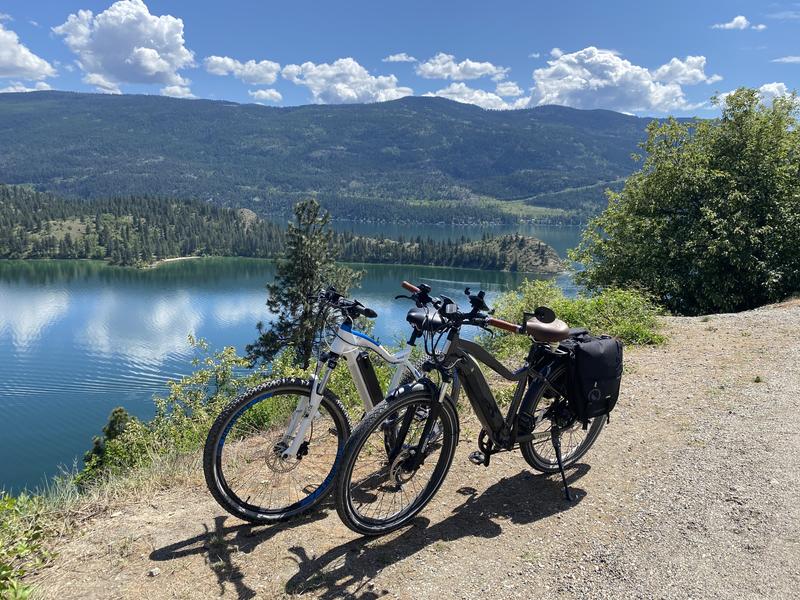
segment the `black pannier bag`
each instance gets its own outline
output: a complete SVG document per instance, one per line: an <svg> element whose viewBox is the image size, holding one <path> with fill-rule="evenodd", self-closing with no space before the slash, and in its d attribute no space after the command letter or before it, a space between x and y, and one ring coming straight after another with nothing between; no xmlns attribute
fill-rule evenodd
<svg viewBox="0 0 800 600"><path fill-rule="evenodd" d="M568 339L561 342L561 348L569 353L567 372L567 400L570 408L586 429L589 419L608 415L613 410L618 398L623 369L623 347L620 341L609 336L592 336L584 330L576 332Z"/></svg>

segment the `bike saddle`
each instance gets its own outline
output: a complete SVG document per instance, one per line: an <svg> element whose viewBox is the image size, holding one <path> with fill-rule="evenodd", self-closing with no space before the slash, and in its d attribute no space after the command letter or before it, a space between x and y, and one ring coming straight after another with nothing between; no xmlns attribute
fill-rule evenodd
<svg viewBox="0 0 800 600"><path fill-rule="evenodd" d="M440 329L443 325L443 319L434 308L426 307L420 308L416 307L409 310L406 318L409 323L419 331L434 331Z"/></svg>
<svg viewBox="0 0 800 600"><path fill-rule="evenodd" d="M526 321L525 332L539 342L559 342L570 337L570 330L567 324L563 320L556 319L549 323L544 323L534 318Z"/></svg>

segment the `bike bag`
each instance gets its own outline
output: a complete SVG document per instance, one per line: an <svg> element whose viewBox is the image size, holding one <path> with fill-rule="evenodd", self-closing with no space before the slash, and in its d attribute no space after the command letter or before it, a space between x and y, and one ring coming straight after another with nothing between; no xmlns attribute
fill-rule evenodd
<svg viewBox="0 0 800 600"><path fill-rule="evenodd" d="M590 419L603 416L608 416L615 406L618 399L623 369L623 347L620 341L609 336L593 336L584 330L574 334L560 344L561 349L568 352L566 387L568 405L577 418L586 428Z"/></svg>

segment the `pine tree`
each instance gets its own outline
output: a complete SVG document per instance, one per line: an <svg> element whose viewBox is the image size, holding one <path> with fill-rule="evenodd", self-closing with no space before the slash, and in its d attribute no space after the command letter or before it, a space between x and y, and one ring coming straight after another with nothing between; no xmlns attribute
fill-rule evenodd
<svg viewBox="0 0 800 600"><path fill-rule="evenodd" d="M332 250L333 232L328 228L330 217L313 198L299 203L294 207L295 223L289 224L286 236L286 257L278 265L275 280L266 286L269 294L267 305L276 318L265 328L262 322L257 325L259 336L255 343L247 347L249 358L254 361L269 361L287 346L293 346L299 363L307 369L314 352L314 337L320 323L317 295L326 285L333 284L342 294L359 281L361 274L335 264L336 255Z"/></svg>

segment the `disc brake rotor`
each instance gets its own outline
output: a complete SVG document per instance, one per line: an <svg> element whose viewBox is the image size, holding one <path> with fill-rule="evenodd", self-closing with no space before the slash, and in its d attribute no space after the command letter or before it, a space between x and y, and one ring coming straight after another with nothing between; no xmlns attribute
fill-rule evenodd
<svg viewBox="0 0 800 600"><path fill-rule="evenodd" d="M389 479L398 485L403 485L412 479L416 472L416 470L410 471L406 469L404 465L413 456L411 452L413 448L404 448L394 460L389 470Z"/></svg>
<svg viewBox="0 0 800 600"><path fill-rule="evenodd" d="M282 456L288 445L284 442L279 440L273 447L271 451L267 453L266 460L267 467L272 471L278 473L286 473L295 469L301 461L297 458L291 457L284 459ZM307 441L303 444L307 446Z"/></svg>

